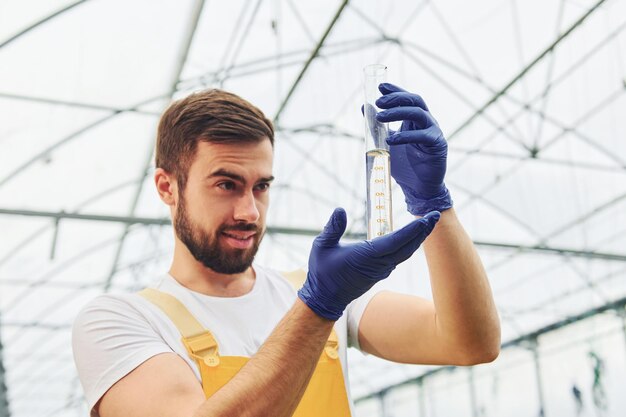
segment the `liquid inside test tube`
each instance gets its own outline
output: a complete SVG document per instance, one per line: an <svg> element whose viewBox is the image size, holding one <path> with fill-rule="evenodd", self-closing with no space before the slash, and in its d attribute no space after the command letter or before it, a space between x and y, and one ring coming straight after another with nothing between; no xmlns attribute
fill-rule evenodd
<svg viewBox="0 0 626 417"><path fill-rule="evenodd" d="M367 190L367 210L368 232L368 239L384 235L392 231L390 180L390 155L388 151L381 149L374 149L366 152Z"/></svg>
<svg viewBox="0 0 626 417"><path fill-rule="evenodd" d="M392 217L391 183L390 170L390 159L389 148L386 142L388 134L388 124L378 122L375 115L380 111L375 104L376 99L381 96L378 88L379 84L386 81L386 66L375 64L364 67L364 76L365 99L364 108L366 157L367 201L366 205L367 216L368 240L387 234L393 230Z"/></svg>

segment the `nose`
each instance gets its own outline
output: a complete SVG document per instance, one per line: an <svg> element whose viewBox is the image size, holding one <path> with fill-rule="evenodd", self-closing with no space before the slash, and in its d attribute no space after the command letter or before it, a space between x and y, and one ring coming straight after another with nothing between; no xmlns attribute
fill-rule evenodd
<svg viewBox="0 0 626 417"><path fill-rule="evenodd" d="M234 212L234 221L244 221L248 223L254 223L259 220L260 214L258 210L255 197L252 191L245 193L238 198L235 205Z"/></svg>

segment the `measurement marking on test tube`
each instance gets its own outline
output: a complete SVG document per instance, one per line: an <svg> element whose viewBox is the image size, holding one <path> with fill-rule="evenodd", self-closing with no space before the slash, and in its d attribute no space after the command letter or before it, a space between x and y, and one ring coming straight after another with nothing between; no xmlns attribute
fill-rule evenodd
<svg viewBox="0 0 626 417"><path fill-rule="evenodd" d="M389 152L383 149L374 149L366 153L368 195L372 197L368 200L368 207L370 231L370 237L383 236L391 231L391 205L389 189L390 187Z"/></svg>

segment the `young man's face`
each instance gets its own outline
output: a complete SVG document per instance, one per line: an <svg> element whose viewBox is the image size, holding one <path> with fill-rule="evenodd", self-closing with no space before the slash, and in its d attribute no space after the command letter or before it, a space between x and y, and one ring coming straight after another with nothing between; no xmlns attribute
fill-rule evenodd
<svg viewBox="0 0 626 417"><path fill-rule="evenodd" d="M269 185L272 180L273 149L268 138L256 142L232 144L199 142L194 160L189 169L187 181L184 191L179 190L179 202L174 215L174 226L177 236L187 247L195 258L205 266L219 273L232 274L244 272L252 263L265 230L266 213L269 202Z"/></svg>

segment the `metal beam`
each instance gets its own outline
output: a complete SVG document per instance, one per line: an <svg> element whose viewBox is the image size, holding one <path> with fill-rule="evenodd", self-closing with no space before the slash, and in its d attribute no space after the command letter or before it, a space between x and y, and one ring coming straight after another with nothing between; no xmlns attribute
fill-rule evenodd
<svg viewBox="0 0 626 417"><path fill-rule="evenodd" d="M240 25L239 22L235 25L238 27L243 27L242 33L243 33L234 49L230 45L226 48L227 54L233 49L233 53L231 57L230 64L223 70L223 74L219 84L220 88L223 88L224 83L230 76L230 72L234 67L244 44L248 37L252 33L251 29L259 10L263 0L257 0L253 10L249 19L245 26ZM233 34L231 41L235 41L235 36L238 31L236 30ZM246 3L244 10L248 8ZM227 55L225 53L224 59ZM221 68L224 68L223 64Z"/></svg>
<svg viewBox="0 0 626 417"><path fill-rule="evenodd" d="M626 261L626 255L622 254L598 252L594 251L588 251L565 248L551 247L543 245L531 246L494 242L478 241L474 241L475 246L498 249L503 249L518 250L522 252L532 252L551 253L565 256L616 261Z"/></svg>
<svg viewBox="0 0 626 417"><path fill-rule="evenodd" d="M11 215L33 217L47 218L57 221L62 219L84 221L96 221L118 223L129 226L136 224L148 226L171 226L171 220L167 218L156 218L86 214L38 211L15 209L6 209L0 208L0 215ZM472 242L478 247L536 253L552 254L571 257L626 262L626 254L587 251L568 248L551 247L542 245L534 246L476 240ZM317 237L321 230L276 226L267 226L267 234L279 234ZM362 240L366 239L366 234L361 232L350 232L343 234L346 239Z"/></svg>
<svg viewBox="0 0 626 417"><path fill-rule="evenodd" d="M502 344L501 349L503 350L513 348L529 342L536 341L538 337L569 325L608 311L616 311L621 315L626 307L626 296L606 304L602 306L593 308L576 315L561 320ZM381 395L397 387L419 383L423 383L424 379L433 375L445 372L453 371L458 367L454 366L443 366L438 368L428 371L420 375L370 393L364 396L355 399L355 404L371 399L377 398Z"/></svg>
<svg viewBox="0 0 626 417"><path fill-rule="evenodd" d="M86 2L88 0L80 0L76 2L71 4L45 17L30 25L22 30L11 36L7 39L0 43L0 49L6 46L27 33L49 21L68 11L81 4Z"/></svg>
<svg viewBox="0 0 626 417"><path fill-rule="evenodd" d="M449 142L478 117L482 114L501 97L533 68L538 63L555 49L557 45L573 32L578 27L597 9L607 0L600 0L595 4L577 20L566 30L562 33L544 50L532 61L521 70L514 78L495 94L482 106L477 110L466 120L450 134L447 137Z"/></svg>
<svg viewBox="0 0 626 417"><path fill-rule="evenodd" d="M5 375L6 375L3 358L3 346L1 337L2 333L0 328L0 417L10 417L6 379ZM0 321L0 326L2 322Z"/></svg>
<svg viewBox="0 0 626 417"><path fill-rule="evenodd" d="M122 216L100 215L89 214L67 213L63 211L59 212L36 211L28 210L0 209L0 215L14 215L32 217L50 218L56 221L64 219L72 220L109 222L133 225L131 224L154 225L170 225L172 221L168 218L152 218L136 217Z"/></svg>
<svg viewBox="0 0 626 417"><path fill-rule="evenodd" d="M104 111L112 113L133 113L158 117L161 113L153 111L142 110L138 108L127 108L113 107L99 104L78 102L44 97L20 95L16 94L0 92L0 98L2 99L23 101L69 107L100 111Z"/></svg>
<svg viewBox="0 0 626 417"><path fill-rule="evenodd" d="M348 3L348 0L344 0L335 14L332 20L317 44L295 80L286 96L280 105L274 118L274 122L277 126L282 113L310 65L318 55L328 36L344 10Z"/></svg>
<svg viewBox="0 0 626 417"><path fill-rule="evenodd" d="M44 323L37 321L33 322L5 322L1 324L5 327L10 328L12 327L22 329L32 329L56 331L63 330L70 330L72 326L72 323L54 324ZM0 413L0 417L2 417L1 411ZM0 407L1 410L1 404Z"/></svg>

